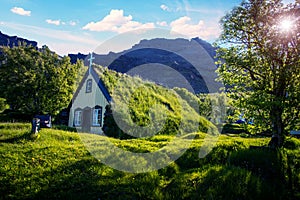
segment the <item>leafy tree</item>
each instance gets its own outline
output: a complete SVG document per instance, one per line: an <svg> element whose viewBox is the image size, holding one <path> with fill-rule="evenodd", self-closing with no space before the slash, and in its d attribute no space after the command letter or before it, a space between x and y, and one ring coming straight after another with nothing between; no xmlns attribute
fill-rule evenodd
<svg viewBox="0 0 300 200"><path fill-rule="evenodd" d="M82 65L79 61L76 65L71 65L69 57L60 57L49 49L48 47L44 46L39 50L32 46L29 46L25 44L20 44L20 46L11 48L9 47L3 47L2 51L3 53L0 59L0 97L5 98L7 103L11 106L12 110L32 115L38 113L47 113L55 116L62 108L67 106L71 99L74 89L74 85L79 70Z"/></svg>
<svg viewBox="0 0 300 200"><path fill-rule="evenodd" d="M0 113L3 111L8 108L8 106L5 99L1 98L0 99Z"/></svg>
<svg viewBox="0 0 300 200"><path fill-rule="evenodd" d="M285 5L279 0L246 0L221 19L221 24L223 28L219 43L220 48L218 52L219 64L218 72L225 85L230 96L236 99L237 106L244 109L245 115L251 116L255 116L256 123L261 125L263 129L271 129L273 135L270 145L277 147L282 145L284 140L284 135L291 129L299 127L300 97L300 24L300 4L296 2L291 4Z"/></svg>

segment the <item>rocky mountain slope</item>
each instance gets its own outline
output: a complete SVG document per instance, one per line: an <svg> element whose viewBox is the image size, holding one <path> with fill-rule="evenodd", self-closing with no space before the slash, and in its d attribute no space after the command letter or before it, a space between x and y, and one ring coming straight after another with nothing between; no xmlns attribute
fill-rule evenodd
<svg viewBox="0 0 300 200"><path fill-rule="evenodd" d="M186 88L190 91L196 93L204 93L217 92L221 86L220 84L215 81L217 76L215 72L216 66L214 63L215 49L212 45L203 40L196 38L190 40L184 39L171 39L155 38L157 39L142 40L130 49L117 53L111 52L105 55L94 54L95 59L94 63L107 67L113 70L131 75L139 76L144 79L152 81L156 83L170 88L177 87ZM75 62L77 58L82 59L87 55L79 54L70 54L72 61ZM85 62L87 63L87 57Z"/></svg>
<svg viewBox="0 0 300 200"><path fill-rule="evenodd" d="M20 42L23 43L23 42L27 44L27 45L31 45L35 47L37 47L37 42L28 40L26 39L15 36L9 36L5 34L3 34L0 30L0 46L8 46L12 47L14 46L18 46Z"/></svg>

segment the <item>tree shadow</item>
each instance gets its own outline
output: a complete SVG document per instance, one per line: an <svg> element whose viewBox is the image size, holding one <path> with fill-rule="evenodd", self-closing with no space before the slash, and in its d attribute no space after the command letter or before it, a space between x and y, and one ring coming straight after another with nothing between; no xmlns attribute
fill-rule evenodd
<svg viewBox="0 0 300 200"><path fill-rule="evenodd" d="M61 166L59 168L43 173L41 178L47 177L49 184L47 185L43 183L42 190L41 190L29 199L102 199L108 195L108 191L116 190L117 185L115 181L124 176L124 173L116 170L111 169L107 169L108 167L101 163L97 160L93 158L87 158L76 162ZM102 172L107 173L109 174L103 175ZM116 196L121 195L116 192ZM38 182L40 180L34 180ZM108 172L104 172L104 171L110 171Z"/></svg>
<svg viewBox="0 0 300 200"><path fill-rule="evenodd" d="M32 135L31 131L28 131L23 134L12 137L1 139L0 137L0 143L20 143L24 141L25 140L34 140L35 138L30 135ZM1 126L0 128L1 130ZM1 134L0 136L2 136Z"/></svg>

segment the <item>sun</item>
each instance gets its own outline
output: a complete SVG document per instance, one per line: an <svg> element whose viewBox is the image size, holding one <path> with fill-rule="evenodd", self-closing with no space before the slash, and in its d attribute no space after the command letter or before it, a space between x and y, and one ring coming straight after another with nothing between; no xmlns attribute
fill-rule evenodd
<svg viewBox="0 0 300 200"><path fill-rule="evenodd" d="M279 28L281 32L288 32L292 30L293 28L294 23L291 19L287 18L282 19L279 23Z"/></svg>

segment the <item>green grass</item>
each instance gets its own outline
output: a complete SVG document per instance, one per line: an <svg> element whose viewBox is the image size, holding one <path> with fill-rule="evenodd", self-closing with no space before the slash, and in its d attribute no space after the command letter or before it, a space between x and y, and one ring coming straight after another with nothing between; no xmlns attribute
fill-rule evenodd
<svg viewBox="0 0 300 200"><path fill-rule="evenodd" d="M298 139L289 138L285 144L285 148L275 151L260 149L250 149L249 146L263 146L267 144L270 138L242 138L237 135L221 135L212 151L203 159L198 158L199 153L205 134L201 133L195 133L183 136L187 140L196 136L189 148L179 159L162 169L151 172L138 174L121 172L103 164L91 155L83 143L78 133L55 129L42 129L39 138L31 138L30 124L20 124L0 124L0 199L295 199L300 198L300 143ZM122 140L112 138L111 140L115 145L128 151L139 152L149 152L158 150L168 144L175 136L165 135L157 135L150 138ZM85 134L84 138L92 140L100 136Z"/></svg>
<svg viewBox="0 0 300 200"><path fill-rule="evenodd" d="M206 133L211 132L217 133L217 127L204 117L199 115L199 99L193 94L184 89L168 89L148 81L144 80L137 76L133 77L110 70L97 65L95 69L101 78L112 97L114 102L114 117L117 117L119 124L117 125L123 124L122 130L127 130L124 132L141 137L146 137L148 133L155 133L165 135L171 135L182 134L201 131ZM109 128L104 129L105 133L110 136L127 139L131 137L122 136L124 133L119 134L119 130L115 129L116 125L112 122L116 119L107 117L103 123ZM135 126L147 128L145 132Z"/></svg>

